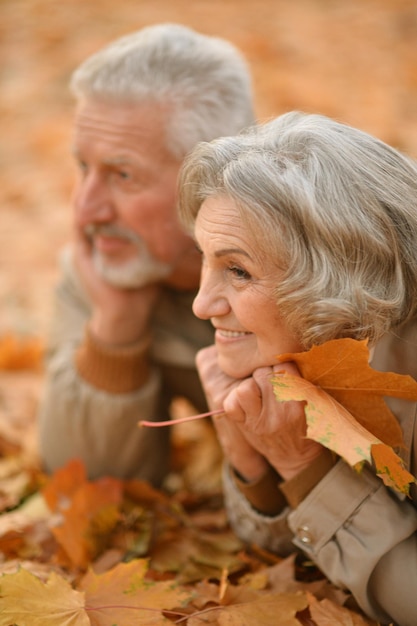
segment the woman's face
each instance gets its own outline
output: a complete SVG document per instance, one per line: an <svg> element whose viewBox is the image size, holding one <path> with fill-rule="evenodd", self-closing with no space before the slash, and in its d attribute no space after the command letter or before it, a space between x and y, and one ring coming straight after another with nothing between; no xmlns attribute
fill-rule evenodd
<svg viewBox="0 0 417 626"><path fill-rule="evenodd" d="M246 378L256 369L263 366L271 366L277 363L276 356L288 352L299 352L302 348L296 337L288 330L284 319L280 317L279 308L275 301L274 290L279 283L282 271L257 242L250 228L245 226L234 201L223 197L215 197L204 200L197 217L195 227L195 238L202 253L203 261L200 288L194 301L193 310L198 318L210 319L215 328L215 342L217 347L220 367L228 375L237 378Z"/></svg>

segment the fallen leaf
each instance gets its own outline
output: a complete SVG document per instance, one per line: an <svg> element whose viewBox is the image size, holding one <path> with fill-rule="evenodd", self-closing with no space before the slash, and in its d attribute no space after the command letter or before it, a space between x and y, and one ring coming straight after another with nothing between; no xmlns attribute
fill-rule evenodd
<svg viewBox="0 0 417 626"><path fill-rule="evenodd" d="M0 626L9 626L13 624L28 626L90 626L91 622L84 608L84 592L73 589L64 578L52 572L45 584L36 576L23 569L19 569L18 573L0 576Z"/></svg>
<svg viewBox="0 0 417 626"><path fill-rule="evenodd" d="M317 626L368 626L375 623L367 620L359 614L356 613L336 604L327 598L319 601L312 594L308 593L309 607L311 616Z"/></svg>
<svg viewBox="0 0 417 626"><path fill-rule="evenodd" d="M88 565L99 553L105 546L107 538L115 526L119 518L119 506L122 496L122 487L120 481L107 477L92 483L86 483L81 486L74 495L69 506L63 513L63 523L51 529L56 539L65 552L68 559L76 566L82 569L86 569Z"/></svg>
<svg viewBox="0 0 417 626"><path fill-rule="evenodd" d="M7 574L10 575L18 572L23 569L36 576L37 578L46 583L50 577L50 576L53 571L58 574L69 582L71 582L72 576L59 567L49 563L40 563L34 560L20 559L8 559L7 561L0 565L0 576Z"/></svg>
<svg viewBox="0 0 417 626"><path fill-rule="evenodd" d="M206 624L216 624L223 626L265 626L300 626L300 622L296 617L297 612L304 610L308 605L306 596L302 593L293 593L289 594L260 594L254 599L243 601L225 606L211 607L201 611L188 619L187 626L202 626Z"/></svg>
<svg viewBox="0 0 417 626"><path fill-rule="evenodd" d="M169 610L186 605L191 598L192 593L184 590L171 581L156 582L144 579L148 568L148 561L144 559L138 559L127 563L122 563L105 573L98 576L90 569L80 583L79 588L85 592L86 601L85 608L91 621L91 626L111 626L118 624L164 625L173 624L163 616L162 611Z"/></svg>
<svg viewBox="0 0 417 626"><path fill-rule="evenodd" d="M79 459L74 459L54 474L42 491L43 496L51 511L60 514L60 522L52 527L52 532L65 554L64 558L77 567L85 570L89 564L105 546L106 539L117 523L119 518L119 509L123 496L123 481L110 477L104 477L94 481L87 481L84 464Z"/></svg>
<svg viewBox="0 0 417 626"><path fill-rule="evenodd" d="M42 364L43 353L44 349L42 341L37 337L19 337L11 333L6 333L0 340L0 369L9 370L16 370L39 369Z"/></svg>
<svg viewBox="0 0 417 626"><path fill-rule="evenodd" d="M45 583L36 576L22 568L17 573L1 575L0 580L0 626L9 626L14 623L20 626L111 626L118 624L140 624L144 626L160 626L173 624L163 616L163 611L183 606L190 600L192 593L176 586L172 581L164 582L152 582L144 579L147 569L147 560L137 560L127 564L121 564L102 575L96 575L90 570L81 581L78 590L73 589L70 584L61 576L52 572Z"/></svg>
<svg viewBox="0 0 417 626"><path fill-rule="evenodd" d="M233 532L229 530L212 534L191 527L176 527L165 531L159 538L157 544L150 552L152 569L162 572L172 572L177 574L177 580L184 584L190 583L204 579L220 579L222 571L227 568L231 573L242 569L243 563L239 553L243 545Z"/></svg>
<svg viewBox="0 0 417 626"><path fill-rule="evenodd" d="M51 511L55 512L62 509L66 509L71 498L80 486L85 483L87 479L85 467L83 463L80 459L71 459L67 464L56 470L42 490L42 494Z"/></svg>

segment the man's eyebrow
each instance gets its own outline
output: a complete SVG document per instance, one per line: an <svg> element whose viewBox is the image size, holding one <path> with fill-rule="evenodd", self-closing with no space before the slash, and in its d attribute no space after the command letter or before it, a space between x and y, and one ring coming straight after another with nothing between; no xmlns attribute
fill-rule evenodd
<svg viewBox="0 0 417 626"><path fill-rule="evenodd" d="M128 155L121 155L119 156L109 157L104 159L104 163L111 165L129 164L133 162L133 158ZM82 151L77 147L75 146L71 148L72 155L76 158L82 158Z"/></svg>
<svg viewBox="0 0 417 626"><path fill-rule="evenodd" d="M127 156L120 156L110 157L103 160L107 164L114 165L118 165L129 164L133 162L132 158L126 155Z"/></svg>

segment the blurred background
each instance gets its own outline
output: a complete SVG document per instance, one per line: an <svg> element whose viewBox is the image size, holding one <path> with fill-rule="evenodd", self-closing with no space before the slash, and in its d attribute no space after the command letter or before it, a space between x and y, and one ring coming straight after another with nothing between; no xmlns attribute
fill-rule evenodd
<svg viewBox="0 0 417 626"><path fill-rule="evenodd" d="M417 158L417 0L0 0L0 334L8 332L42 336L46 332L51 300L51 289L55 280L57 251L69 235L71 224L70 195L74 172L70 154L70 134L73 106L67 87L71 70L88 55L114 38L148 24L170 21L183 23L206 33L227 37L243 51L252 69L258 118L262 120L292 109L323 113L364 129Z"/></svg>

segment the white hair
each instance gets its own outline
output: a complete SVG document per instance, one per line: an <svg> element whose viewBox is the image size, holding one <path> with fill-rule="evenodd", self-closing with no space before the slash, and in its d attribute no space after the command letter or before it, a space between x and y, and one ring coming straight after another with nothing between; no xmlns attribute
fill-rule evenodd
<svg viewBox="0 0 417 626"><path fill-rule="evenodd" d="M256 241L284 271L284 277L277 282L276 296L280 312L306 347L339 337L367 338L373 343L391 328L407 320L417 313L417 166L415 162L388 145L364 132L322 116L291 112L239 135L199 145L186 160L179 178L179 209L182 222L192 229L202 202L209 197L224 196L233 200Z"/></svg>
<svg viewBox="0 0 417 626"><path fill-rule="evenodd" d="M204 35L180 24L159 24L149 26L114 41L85 60L73 73L70 86L73 93L77 99L96 99L119 103L137 103L149 102L162 105L167 111L167 147L174 157L182 158L200 141L209 141L217 137L236 133L254 122L253 100L251 79L246 62L240 52L232 44L221 38Z"/></svg>

